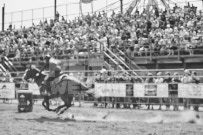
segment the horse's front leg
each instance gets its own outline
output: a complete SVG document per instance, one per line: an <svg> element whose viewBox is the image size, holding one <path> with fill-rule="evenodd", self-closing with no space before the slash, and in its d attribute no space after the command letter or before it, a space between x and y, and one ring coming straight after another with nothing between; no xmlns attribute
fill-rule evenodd
<svg viewBox="0 0 203 135"><path fill-rule="evenodd" d="M43 107L47 110L47 106L44 104L46 103L45 100L45 98L42 102Z"/></svg>
<svg viewBox="0 0 203 135"><path fill-rule="evenodd" d="M51 111L55 111L55 109L53 110L54 109L50 109L49 99L51 99L47 96L45 96L43 101L42 104L44 106L46 110ZM45 106L45 104L46 104L46 105Z"/></svg>

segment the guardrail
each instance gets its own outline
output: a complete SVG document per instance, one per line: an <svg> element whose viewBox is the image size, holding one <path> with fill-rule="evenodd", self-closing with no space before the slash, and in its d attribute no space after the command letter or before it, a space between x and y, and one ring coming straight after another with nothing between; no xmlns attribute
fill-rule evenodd
<svg viewBox="0 0 203 135"><path fill-rule="evenodd" d="M176 57L179 61L181 57L190 56L190 57L194 56L201 57L202 55L203 49L203 45L197 47L191 48L183 47L185 48L180 48L180 46L175 46L178 48L176 49L165 48L164 50L160 50L152 49L151 45L142 45L139 47L147 47L147 50L146 48L143 50L136 50L128 52L127 53L125 48L125 54L127 54L131 59L144 58L142 57L146 58L150 59L150 60L158 58L160 55L161 57L165 56L169 58L172 57Z"/></svg>
<svg viewBox="0 0 203 135"><path fill-rule="evenodd" d="M170 54L172 55L168 55L169 53L169 51L168 50L162 51L158 51L150 49L141 51L126 52L126 50L123 55L127 55L129 57L128 62L130 58L131 59L147 58L151 60L154 59L161 57L172 58L177 58L177 60L179 60L183 57L187 57L185 56L192 57L201 57L203 54L202 55L203 49L203 45L202 48L196 49L180 50L180 49L172 51L174 52ZM88 50L84 51L85 52L81 54L79 53L77 54L67 53L66 50L60 50L63 52L60 54L54 55L52 55L58 59L75 59L94 58L98 58L103 57L103 50L100 51L102 52L89 52ZM35 61L41 60L42 58L46 56L46 54L43 54L42 51L35 51L34 54L30 54L22 53L20 57L15 57L15 53L8 53L10 54L6 56L9 57L11 61L19 61L26 62L30 60Z"/></svg>
<svg viewBox="0 0 203 135"><path fill-rule="evenodd" d="M106 108L109 104L112 107L122 107L120 108L127 107L131 108L134 107L138 107L138 108L142 105L156 105L163 106L163 105L167 107L174 106L174 109L178 109L178 106L184 106L187 110L191 106L198 110L198 106L203 106L203 84L186 84L178 83L163 84L135 83L127 83L94 83L94 90L90 93L89 91L90 96L87 96L87 94L79 92L76 92L75 95L77 95L79 102L88 102L96 104L94 105L103 104ZM16 98L15 94L17 90L33 90L33 94L39 97L39 89L37 85L33 83L0 83L0 89L1 87L0 95L0 99L11 99L11 100ZM90 95L93 94L93 97Z"/></svg>

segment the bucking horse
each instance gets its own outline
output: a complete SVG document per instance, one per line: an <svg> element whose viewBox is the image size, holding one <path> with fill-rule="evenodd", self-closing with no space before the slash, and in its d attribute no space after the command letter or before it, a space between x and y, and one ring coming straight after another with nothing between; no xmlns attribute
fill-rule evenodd
<svg viewBox="0 0 203 135"><path fill-rule="evenodd" d="M28 69L26 71L24 76L24 80L27 81L30 79L34 79L34 81L39 87L40 93L43 97L44 99L42 103L42 104L46 110L51 111L53 111L59 114L60 114L64 113L67 109L71 107L72 104L71 104L75 93L78 91L84 91L88 90L87 86L82 82L75 78L75 77L67 75L68 74L63 74L56 78L51 82L51 94L48 94L47 90L45 89L47 88L45 84L43 83L45 78L47 75L43 73L40 73L40 70L33 65L30 65ZM55 109L50 109L49 99L56 98L58 98L59 96L64 103L63 105L59 106Z"/></svg>

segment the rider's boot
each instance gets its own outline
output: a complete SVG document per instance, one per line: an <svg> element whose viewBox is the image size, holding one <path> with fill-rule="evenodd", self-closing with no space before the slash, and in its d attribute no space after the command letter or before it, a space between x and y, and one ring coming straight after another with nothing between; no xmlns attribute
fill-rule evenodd
<svg viewBox="0 0 203 135"><path fill-rule="evenodd" d="M47 96L50 97L51 95L51 85L49 81L45 80L44 83L46 87Z"/></svg>
<svg viewBox="0 0 203 135"><path fill-rule="evenodd" d="M51 96L51 86L50 81L47 86L47 95L50 96Z"/></svg>

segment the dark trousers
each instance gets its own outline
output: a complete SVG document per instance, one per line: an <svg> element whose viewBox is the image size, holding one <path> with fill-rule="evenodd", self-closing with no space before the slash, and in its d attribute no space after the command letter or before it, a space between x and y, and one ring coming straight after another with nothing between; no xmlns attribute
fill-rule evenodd
<svg viewBox="0 0 203 135"><path fill-rule="evenodd" d="M46 83L46 90L50 92L51 92L51 81L52 81L56 78L54 77L50 77L46 80L45 85Z"/></svg>

